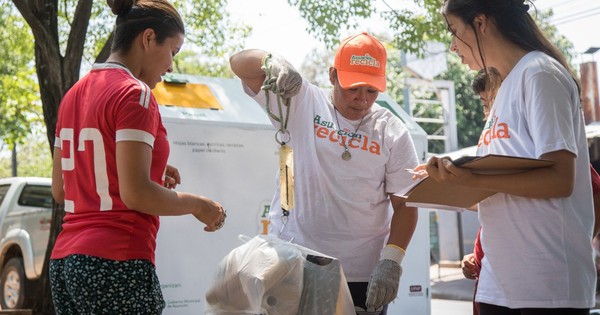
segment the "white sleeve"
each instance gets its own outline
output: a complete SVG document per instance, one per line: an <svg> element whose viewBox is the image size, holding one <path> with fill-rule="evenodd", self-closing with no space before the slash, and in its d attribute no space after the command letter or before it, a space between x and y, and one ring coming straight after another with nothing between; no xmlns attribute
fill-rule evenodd
<svg viewBox="0 0 600 315"><path fill-rule="evenodd" d="M535 146L535 154L537 158L546 153L561 150L567 150L577 155L577 148L575 139L574 122L574 115L580 107L577 101L573 99L573 87L575 86L570 77L565 78L558 72L554 73L546 71L541 71L534 74L525 80L524 87L524 113L527 123L528 131Z"/></svg>

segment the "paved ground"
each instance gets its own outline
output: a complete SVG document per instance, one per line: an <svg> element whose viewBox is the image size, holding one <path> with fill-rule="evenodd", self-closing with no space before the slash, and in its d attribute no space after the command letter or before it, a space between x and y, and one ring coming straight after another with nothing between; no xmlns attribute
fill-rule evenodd
<svg viewBox="0 0 600 315"><path fill-rule="evenodd" d="M453 300L437 299L431 299L431 310L430 315L472 315L472 302L466 301Z"/></svg>
<svg viewBox="0 0 600 315"><path fill-rule="evenodd" d="M432 299L444 299L451 300L472 301L473 298L474 286L475 281L464 278L461 269L458 267L439 267L439 265L432 265L430 268L430 279Z"/></svg>

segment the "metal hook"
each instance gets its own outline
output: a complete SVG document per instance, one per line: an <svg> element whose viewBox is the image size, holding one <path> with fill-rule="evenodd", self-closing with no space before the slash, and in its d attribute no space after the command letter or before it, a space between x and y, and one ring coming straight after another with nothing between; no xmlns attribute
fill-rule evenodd
<svg viewBox="0 0 600 315"><path fill-rule="evenodd" d="M289 211L282 209L282 216L281 220L282 224L280 231L279 232L280 239L282 234L282 233L284 229L287 224L289 217ZM291 240L290 241L291 243Z"/></svg>
<svg viewBox="0 0 600 315"><path fill-rule="evenodd" d="M278 129L275 135L275 138L276 142L283 146L291 141L291 135L289 131L288 130L284 130Z"/></svg>

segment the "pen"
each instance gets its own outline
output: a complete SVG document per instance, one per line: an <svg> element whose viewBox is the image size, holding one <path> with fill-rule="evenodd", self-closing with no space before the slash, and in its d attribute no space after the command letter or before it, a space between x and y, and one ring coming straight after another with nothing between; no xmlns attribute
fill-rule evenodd
<svg viewBox="0 0 600 315"><path fill-rule="evenodd" d="M416 175L426 174L426 172L427 171L423 170L416 171L412 169L407 168L403 170L407 171L406 172Z"/></svg>

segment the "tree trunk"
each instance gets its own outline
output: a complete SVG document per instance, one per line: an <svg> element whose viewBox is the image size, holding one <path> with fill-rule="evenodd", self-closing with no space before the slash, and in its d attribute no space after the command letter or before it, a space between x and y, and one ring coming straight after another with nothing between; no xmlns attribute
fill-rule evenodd
<svg viewBox="0 0 600 315"><path fill-rule="evenodd" d="M39 84L45 124L47 129L47 136L50 149L53 154L57 116L61 99L69 88L78 80L84 45L92 7L92 0L79 0L70 25L71 27L65 50L65 57L61 56L58 32L58 0L12 0L31 29L35 40L35 52L36 70ZM61 230L64 213L64 207L54 204L49 240L40 282L32 314L55 314L52 302L48 272L48 263L56 238Z"/></svg>
<svg viewBox="0 0 600 315"><path fill-rule="evenodd" d="M49 259L57 237L62 229L61 223L65 214L63 205L56 203L54 203L53 207L51 229L46 254L44 260L44 264L41 277L38 283L38 288L36 295L35 302L33 306L33 314L55 314L55 311L52 299L49 278ZM55 224L56 221L60 224Z"/></svg>

